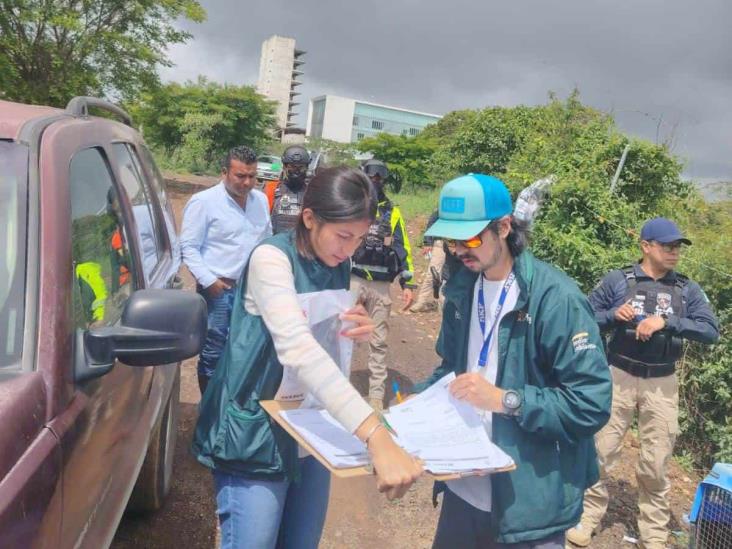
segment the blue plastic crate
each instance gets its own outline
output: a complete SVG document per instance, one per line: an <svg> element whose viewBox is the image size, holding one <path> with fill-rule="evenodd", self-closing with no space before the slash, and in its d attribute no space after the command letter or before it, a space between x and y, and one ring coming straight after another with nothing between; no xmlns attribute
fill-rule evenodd
<svg viewBox="0 0 732 549"><path fill-rule="evenodd" d="M732 549L732 464L717 463L713 468L710 474L699 484L689 518L692 525L690 543L690 549Z"/></svg>

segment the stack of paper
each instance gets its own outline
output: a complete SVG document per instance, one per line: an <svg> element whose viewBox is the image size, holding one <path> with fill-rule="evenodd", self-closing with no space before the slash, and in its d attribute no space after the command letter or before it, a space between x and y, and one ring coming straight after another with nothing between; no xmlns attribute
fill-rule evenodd
<svg viewBox="0 0 732 549"><path fill-rule="evenodd" d="M364 443L347 431L325 410L311 409L296 409L280 412L280 414L300 436L310 444L334 468L347 468L368 465L369 457Z"/></svg>
<svg viewBox="0 0 732 549"><path fill-rule="evenodd" d="M385 416L398 435L399 442L406 450L424 461L426 470L436 474L465 473L476 471L488 471L513 467L513 461L508 455L490 441L478 412L469 404L457 400L449 394L448 385L456 378L452 372L444 377L427 390L404 403L391 407Z"/></svg>
<svg viewBox="0 0 732 549"><path fill-rule="evenodd" d="M514 466L512 459L489 439L478 413L472 406L451 397L447 388L450 382L455 378L454 374L449 374L427 390L406 402L392 407L384 416L397 434L396 441L409 452L425 461L425 470L441 475L457 473L462 474L508 469ZM309 409L295 409L279 412L280 416L335 469L363 466L370 462L365 445L357 438L342 428L325 410Z"/></svg>

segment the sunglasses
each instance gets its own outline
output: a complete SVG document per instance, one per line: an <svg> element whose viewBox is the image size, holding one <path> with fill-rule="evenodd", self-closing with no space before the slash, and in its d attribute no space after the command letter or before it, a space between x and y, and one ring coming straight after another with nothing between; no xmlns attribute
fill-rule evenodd
<svg viewBox="0 0 732 549"><path fill-rule="evenodd" d="M458 244L466 248L470 249L474 249L480 247L483 243L482 239L480 234L466 240L444 239L445 244L451 252L455 250Z"/></svg>
<svg viewBox="0 0 732 549"><path fill-rule="evenodd" d="M661 243L657 241L652 241L667 253L671 253L675 251L680 250L684 249L682 247L683 243L679 241L667 243Z"/></svg>

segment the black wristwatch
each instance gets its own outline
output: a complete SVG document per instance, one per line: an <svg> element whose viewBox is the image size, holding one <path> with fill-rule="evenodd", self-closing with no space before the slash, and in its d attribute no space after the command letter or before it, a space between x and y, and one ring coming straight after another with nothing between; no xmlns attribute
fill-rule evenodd
<svg viewBox="0 0 732 549"><path fill-rule="evenodd" d="M505 410L504 414L512 416L517 416L520 414L522 403L522 398L520 393L514 390L509 389L504 391L502 398L502 404Z"/></svg>

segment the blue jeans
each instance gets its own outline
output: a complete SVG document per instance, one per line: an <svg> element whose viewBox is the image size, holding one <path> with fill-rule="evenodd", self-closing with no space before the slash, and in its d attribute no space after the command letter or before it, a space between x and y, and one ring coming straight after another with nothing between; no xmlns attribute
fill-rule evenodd
<svg viewBox="0 0 732 549"><path fill-rule="evenodd" d="M208 309L207 337L199 356L198 369L199 384L203 393L207 383L213 374L227 339L228 335L236 288L232 288L223 292L217 297L209 297L205 291L198 290L206 301Z"/></svg>
<svg viewBox="0 0 732 549"><path fill-rule="evenodd" d="M299 482L253 480L214 471L214 476L218 516L221 528L221 549L261 549L276 548L281 549L318 548L327 510L330 482L330 473L312 455L300 460L301 478Z"/></svg>
<svg viewBox="0 0 732 549"><path fill-rule="evenodd" d="M443 492L442 507L433 544L433 549L473 548L478 549L565 549L565 533L561 532L539 540L515 543L502 543L495 541L495 534L492 530L490 513L477 509L452 492L448 487Z"/></svg>

